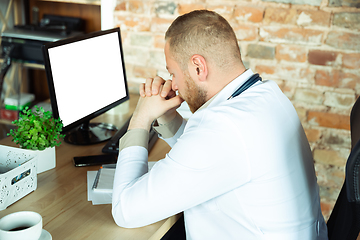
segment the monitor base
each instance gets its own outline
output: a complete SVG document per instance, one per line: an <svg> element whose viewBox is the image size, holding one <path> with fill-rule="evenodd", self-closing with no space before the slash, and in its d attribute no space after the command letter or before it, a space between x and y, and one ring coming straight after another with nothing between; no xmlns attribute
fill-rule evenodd
<svg viewBox="0 0 360 240"><path fill-rule="evenodd" d="M76 145L89 145L103 142L108 140L118 131L117 127L111 124L101 123L88 123L81 125L77 128L67 133L64 139L65 142Z"/></svg>

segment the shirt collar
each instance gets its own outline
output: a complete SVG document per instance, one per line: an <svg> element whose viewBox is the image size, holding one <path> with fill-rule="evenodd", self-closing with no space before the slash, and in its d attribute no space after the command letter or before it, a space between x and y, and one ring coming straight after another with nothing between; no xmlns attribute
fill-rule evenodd
<svg viewBox="0 0 360 240"><path fill-rule="evenodd" d="M212 102L214 102L221 101L225 99L225 100L239 87L243 84L254 74L252 70L250 69L248 69L228 84L221 90L205 103L196 111L207 108ZM219 98L216 97L219 96Z"/></svg>

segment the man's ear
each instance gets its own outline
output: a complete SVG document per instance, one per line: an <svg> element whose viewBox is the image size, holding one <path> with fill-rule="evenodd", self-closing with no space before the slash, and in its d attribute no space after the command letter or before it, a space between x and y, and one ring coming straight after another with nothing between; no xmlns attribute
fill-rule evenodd
<svg viewBox="0 0 360 240"><path fill-rule="evenodd" d="M207 63L204 57L200 55L196 54L192 56L188 65L188 69L191 77L194 79L196 79L201 82L205 81L207 77L208 73L208 68Z"/></svg>

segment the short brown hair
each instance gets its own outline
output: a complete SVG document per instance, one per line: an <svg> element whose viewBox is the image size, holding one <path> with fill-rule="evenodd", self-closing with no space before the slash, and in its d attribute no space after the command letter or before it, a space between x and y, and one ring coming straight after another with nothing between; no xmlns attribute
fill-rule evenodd
<svg viewBox="0 0 360 240"><path fill-rule="evenodd" d="M183 70L187 69L187 63L194 54L198 54L204 57L206 61L211 62L222 68L229 66L234 61L241 60L240 50L238 45L236 36L230 24L220 15L214 12L206 10L196 10L178 17L170 26L165 35L165 40L169 42L170 52Z"/></svg>

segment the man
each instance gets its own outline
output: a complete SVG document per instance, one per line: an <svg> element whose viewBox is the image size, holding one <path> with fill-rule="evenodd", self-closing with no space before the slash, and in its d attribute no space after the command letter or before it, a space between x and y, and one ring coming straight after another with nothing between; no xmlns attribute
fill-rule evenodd
<svg viewBox="0 0 360 240"><path fill-rule="evenodd" d="M251 70L246 70L242 62L236 36L227 21L219 15L213 12L202 10L192 12L179 17L174 21L166 33L165 57L168 70L173 79L166 81L159 77L148 79L140 88L141 96L130 123L128 131L120 141L120 150L114 182L112 211L115 222L122 227L139 227L153 223L184 211L186 239L277 239L327 239L327 230L320 208L318 188L315 175L311 151L299 119L291 103L273 81L258 81ZM147 171L147 148L148 132L154 119L159 126L155 128L172 148L165 158L156 163L150 172ZM182 119L176 110L183 100L187 102L193 114L188 121ZM254 84L240 94L235 93L245 82Z"/></svg>

